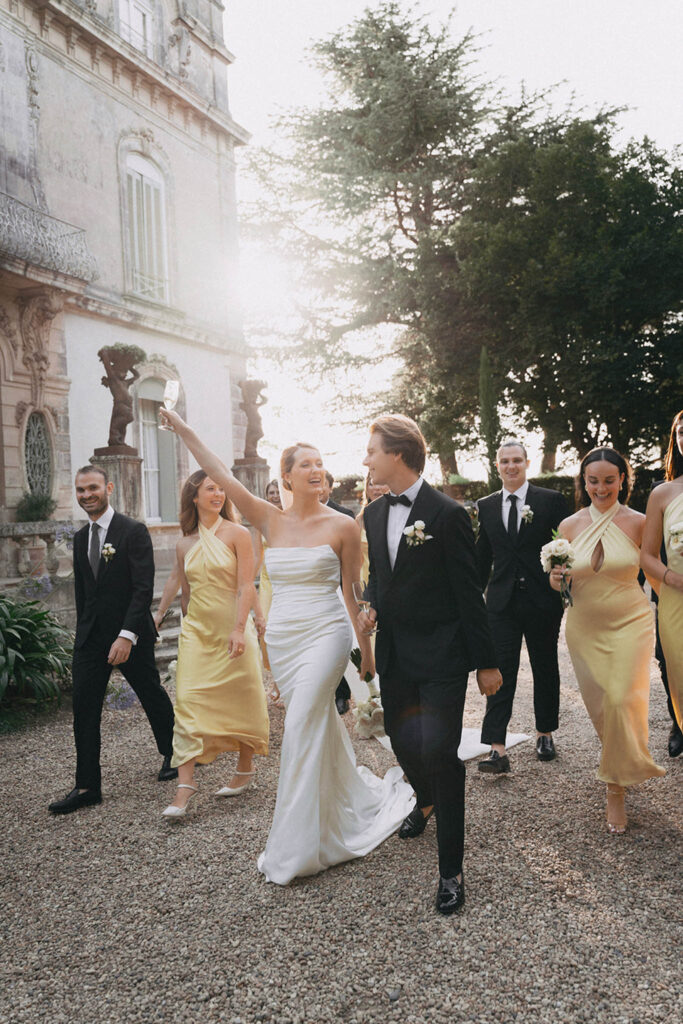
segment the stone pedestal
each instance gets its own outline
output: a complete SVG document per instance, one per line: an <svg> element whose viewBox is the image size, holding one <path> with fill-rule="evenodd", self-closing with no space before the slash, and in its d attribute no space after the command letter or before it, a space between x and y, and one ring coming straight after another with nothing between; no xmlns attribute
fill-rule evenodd
<svg viewBox="0 0 683 1024"><path fill-rule="evenodd" d="M129 449L136 454L114 454L111 448L96 449L94 454L90 459L91 464L99 466L107 473L109 480L115 485L111 500L113 507L119 512L138 520L142 520L142 458L137 455L136 449Z"/></svg>
<svg viewBox="0 0 683 1024"><path fill-rule="evenodd" d="M232 473L251 493L260 498L265 498L265 491L270 478L270 468L266 460L257 456L236 460L232 468Z"/></svg>

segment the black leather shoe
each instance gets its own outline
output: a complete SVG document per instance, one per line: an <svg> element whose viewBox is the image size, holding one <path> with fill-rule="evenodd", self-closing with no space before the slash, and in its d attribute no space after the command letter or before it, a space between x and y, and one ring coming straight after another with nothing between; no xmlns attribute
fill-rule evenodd
<svg viewBox="0 0 683 1024"><path fill-rule="evenodd" d="M556 758L557 755L552 736L541 735L537 737L536 746L536 752L537 758L541 761L550 761Z"/></svg>
<svg viewBox="0 0 683 1024"><path fill-rule="evenodd" d="M489 774L501 774L510 772L510 763L507 754L501 755L493 749L489 757L479 762L478 771Z"/></svg>
<svg viewBox="0 0 683 1024"><path fill-rule="evenodd" d="M403 839L416 837L420 835L424 832L427 822L433 813L433 808L425 818L420 808L417 805L404 820L398 830L398 836Z"/></svg>
<svg viewBox="0 0 683 1024"><path fill-rule="evenodd" d="M683 734L675 721L671 728L668 741L668 753L670 758L677 758L683 751Z"/></svg>
<svg viewBox="0 0 683 1024"><path fill-rule="evenodd" d="M456 877L445 879L440 877L436 900L436 909L438 913L445 915L453 914L463 906L465 901L464 874L462 874L459 882Z"/></svg>
<svg viewBox="0 0 683 1024"><path fill-rule="evenodd" d="M162 765L157 777L158 781L167 781L175 779L178 777L178 769L171 766L171 755L164 757Z"/></svg>
<svg viewBox="0 0 683 1024"><path fill-rule="evenodd" d="M340 716L342 716L348 712L350 705L349 700L340 696L335 699L336 708Z"/></svg>
<svg viewBox="0 0 683 1024"><path fill-rule="evenodd" d="M102 798L101 791L92 789L80 792L78 788L74 788L66 797L61 800L51 803L48 809L53 814L69 814L83 807L100 804L102 803Z"/></svg>

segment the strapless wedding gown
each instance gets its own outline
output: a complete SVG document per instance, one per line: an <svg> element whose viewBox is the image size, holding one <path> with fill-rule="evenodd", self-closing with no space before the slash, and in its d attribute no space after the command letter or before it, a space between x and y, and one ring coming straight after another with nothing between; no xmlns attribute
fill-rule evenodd
<svg viewBox="0 0 683 1024"><path fill-rule="evenodd" d="M334 693L348 662L353 637L347 613L338 593L340 562L329 544L315 547L267 548L266 562L274 593L265 635L272 669L286 712L275 812L265 850L258 859L258 867L268 880L286 886L294 877L312 875L333 865L367 854L393 833L414 804L412 790L403 780L401 767L392 767L382 781L364 767L357 767L352 745L334 702Z"/></svg>

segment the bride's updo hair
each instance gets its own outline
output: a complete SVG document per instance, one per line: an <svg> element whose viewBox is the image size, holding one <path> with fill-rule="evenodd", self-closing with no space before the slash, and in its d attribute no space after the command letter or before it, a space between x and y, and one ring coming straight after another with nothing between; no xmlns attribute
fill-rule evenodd
<svg viewBox="0 0 683 1024"><path fill-rule="evenodd" d="M183 535L193 534L198 528L198 512L194 500L201 484L206 479L208 474L202 470L197 470L188 477L184 484L181 492L179 522ZM227 497L219 513L222 518L234 522L235 518L232 504Z"/></svg>
<svg viewBox="0 0 683 1024"><path fill-rule="evenodd" d="M280 463L280 475L282 482L282 486L286 491L291 491L291 486L284 478L285 474L291 472L298 454L300 450L304 449L319 450L315 445L305 442L298 442L286 448L282 453Z"/></svg>
<svg viewBox="0 0 683 1024"><path fill-rule="evenodd" d="M599 447L593 449L582 459L575 482L576 509L588 506L591 502L586 489L584 477L587 468L590 464L601 461L605 461L615 466L621 474L625 475L619 491L618 500L623 504L628 504L634 481L634 473L628 461L618 452L614 449L609 447Z"/></svg>

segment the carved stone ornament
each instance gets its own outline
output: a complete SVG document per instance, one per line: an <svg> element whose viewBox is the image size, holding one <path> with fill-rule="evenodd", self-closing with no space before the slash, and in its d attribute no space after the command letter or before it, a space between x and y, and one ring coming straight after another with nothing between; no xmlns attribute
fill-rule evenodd
<svg viewBox="0 0 683 1024"><path fill-rule="evenodd" d="M52 321L63 310L64 300L62 293L52 290L45 290L31 296L19 298L20 314L20 324L22 344L22 360L31 377L31 394L32 404L37 408L42 408L44 387L49 364L49 338Z"/></svg>
<svg viewBox="0 0 683 1024"><path fill-rule="evenodd" d="M6 62L5 49L3 44L0 39L0 72L6 71Z"/></svg>
<svg viewBox="0 0 683 1024"><path fill-rule="evenodd" d="M28 410L32 408L32 404L22 400L17 403L15 409L15 422L18 428L21 425Z"/></svg>
<svg viewBox="0 0 683 1024"><path fill-rule="evenodd" d="M97 354L105 368L106 376L101 379L101 383L110 390L113 400L113 409L110 423L108 445L112 454L137 454L137 450L125 444L126 427L134 420L133 399L129 391L130 387L140 376L134 366L146 360L145 352L135 346L109 346L102 348ZM97 449L95 455L103 450Z"/></svg>
<svg viewBox="0 0 683 1024"><path fill-rule="evenodd" d="M6 337L10 344L15 355L19 353L19 337L16 329L4 307L0 306L0 332Z"/></svg>
<svg viewBox="0 0 683 1024"><path fill-rule="evenodd" d="M259 458L257 448L258 442L263 435L263 429L261 416L258 410L268 400L260 393L267 386L265 382L258 380L245 380L238 382L244 399L239 406L244 412L247 418L244 458Z"/></svg>
<svg viewBox="0 0 683 1024"><path fill-rule="evenodd" d="M181 24L176 24L175 30L169 37L169 44L170 48L177 46L178 50L179 66L179 76L183 79L188 77L188 67L190 62L192 49L190 34L186 27Z"/></svg>

